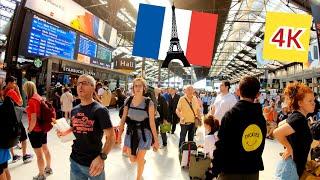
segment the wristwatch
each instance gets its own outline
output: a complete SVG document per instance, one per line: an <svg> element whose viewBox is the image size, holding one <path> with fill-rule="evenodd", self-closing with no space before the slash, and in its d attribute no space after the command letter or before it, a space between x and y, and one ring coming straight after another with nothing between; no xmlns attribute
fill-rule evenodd
<svg viewBox="0 0 320 180"><path fill-rule="evenodd" d="M102 160L106 160L107 158L107 154L102 152L99 154L99 155Z"/></svg>

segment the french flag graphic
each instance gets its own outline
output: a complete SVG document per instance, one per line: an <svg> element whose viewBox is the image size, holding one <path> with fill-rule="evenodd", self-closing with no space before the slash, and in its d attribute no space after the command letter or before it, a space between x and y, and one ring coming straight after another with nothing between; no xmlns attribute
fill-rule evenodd
<svg viewBox="0 0 320 180"><path fill-rule="evenodd" d="M190 65L210 67L212 60L216 30L218 18L218 14L205 13L180 9L175 9L177 32L181 47ZM139 7L138 16L135 35L132 55L137 56L155 59L164 60L169 49L171 36L172 24L172 8L145 4L140 4Z"/></svg>

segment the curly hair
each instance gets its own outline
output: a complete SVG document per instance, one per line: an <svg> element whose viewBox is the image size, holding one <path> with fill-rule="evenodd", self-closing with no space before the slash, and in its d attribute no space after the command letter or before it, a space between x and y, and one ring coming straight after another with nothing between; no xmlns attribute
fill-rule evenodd
<svg viewBox="0 0 320 180"><path fill-rule="evenodd" d="M298 103L299 101L303 100L306 95L306 94L313 93L312 89L310 88L306 85L302 83L298 82L293 82L295 83L289 83L284 90L283 94L285 99L285 102L288 106L291 111L300 109L300 107Z"/></svg>
<svg viewBox="0 0 320 180"><path fill-rule="evenodd" d="M211 128L211 132L213 133L219 130L219 122L218 120L213 117L215 116L209 115L207 116L205 116L204 123L205 124L209 125Z"/></svg>

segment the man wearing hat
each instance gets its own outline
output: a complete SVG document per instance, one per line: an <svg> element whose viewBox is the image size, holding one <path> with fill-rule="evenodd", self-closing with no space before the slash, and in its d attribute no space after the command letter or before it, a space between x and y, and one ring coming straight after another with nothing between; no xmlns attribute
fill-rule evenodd
<svg viewBox="0 0 320 180"><path fill-rule="evenodd" d="M60 82L56 82L58 83L55 86L54 93L55 91L54 95L54 99L53 106L55 108L57 116L57 118L62 118L63 116L61 109L61 104L60 99L63 93L62 90L62 84Z"/></svg>

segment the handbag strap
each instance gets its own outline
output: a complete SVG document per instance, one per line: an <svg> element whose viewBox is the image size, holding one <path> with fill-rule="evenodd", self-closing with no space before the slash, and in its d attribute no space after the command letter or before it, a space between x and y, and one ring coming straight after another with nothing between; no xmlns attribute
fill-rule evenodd
<svg viewBox="0 0 320 180"><path fill-rule="evenodd" d="M191 109L195 118L196 118L196 116L194 110L192 106L192 102L193 101L189 102L186 97L185 98L185 99L189 105L189 106Z"/></svg>

